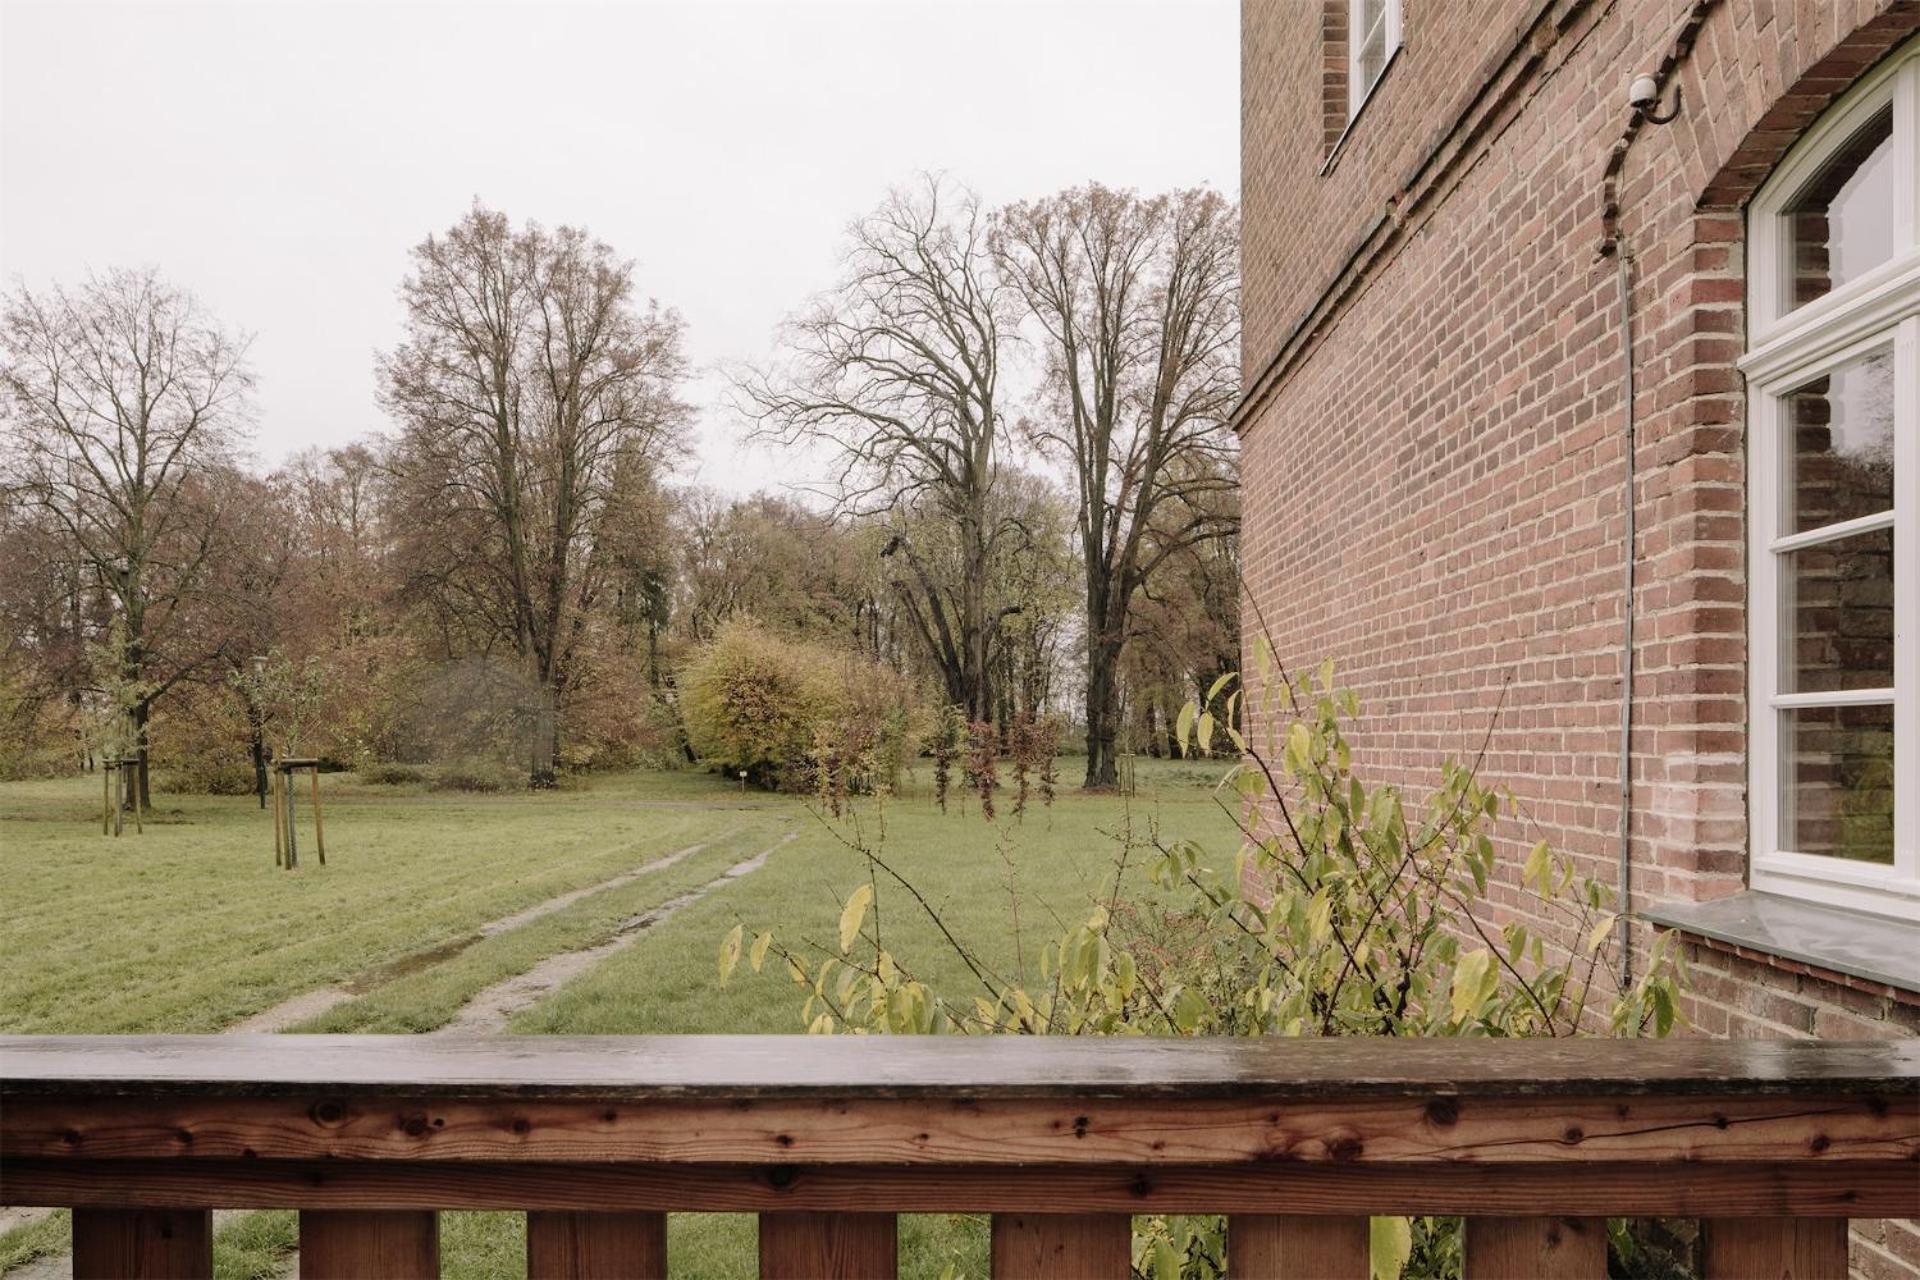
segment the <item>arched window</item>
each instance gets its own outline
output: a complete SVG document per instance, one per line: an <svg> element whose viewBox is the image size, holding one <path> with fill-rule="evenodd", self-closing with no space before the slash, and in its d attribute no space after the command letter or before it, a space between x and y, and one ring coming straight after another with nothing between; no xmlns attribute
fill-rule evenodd
<svg viewBox="0 0 1920 1280"><path fill-rule="evenodd" d="M1748 217L1749 354L1740 362L1749 388L1749 717L1751 882L1754 889L1920 920L1920 43L1911 42L1823 114L1751 201Z"/></svg>

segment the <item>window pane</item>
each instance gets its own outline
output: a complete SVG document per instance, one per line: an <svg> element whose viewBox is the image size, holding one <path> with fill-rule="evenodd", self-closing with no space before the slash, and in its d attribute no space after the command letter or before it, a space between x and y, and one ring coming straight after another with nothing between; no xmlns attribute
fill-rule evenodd
<svg viewBox="0 0 1920 1280"><path fill-rule="evenodd" d="M1893 529L1874 530L1785 554L1783 587L1788 646L1787 691L1813 692L1892 687L1894 682L1893 637L1894 614Z"/></svg>
<svg viewBox="0 0 1920 1280"><path fill-rule="evenodd" d="M1790 393L1786 398L1791 449L1787 501L1787 531L1804 531L1889 509L1893 504L1894 381L1891 349L1882 347Z"/></svg>
<svg viewBox="0 0 1920 1280"><path fill-rule="evenodd" d="M1362 47L1359 58L1357 75L1360 92L1363 97L1383 73L1387 54L1385 43L1384 24L1376 27Z"/></svg>
<svg viewBox="0 0 1920 1280"><path fill-rule="evenodd" d="M1790 307L1805 304L1854 279L1894 256L1894 174L1891 107L1880 112L1828 161L1786 209L1792 265Z"/></svg>
<svg viewBox="0 0 1920 1280"><path fill-rule="evenodd" d="M1789 851L1891 865L1894 852L1893 809L1893 708L1889 705L1791 709L1781 713L1784 777L1782 844Z"/></svg>

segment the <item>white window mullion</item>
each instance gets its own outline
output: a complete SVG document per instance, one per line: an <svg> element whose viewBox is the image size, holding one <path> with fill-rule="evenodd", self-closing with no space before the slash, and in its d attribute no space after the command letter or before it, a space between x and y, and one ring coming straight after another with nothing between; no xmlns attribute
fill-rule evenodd
<svg viewBox="0 0 1920 1280"><path fill-rule="evenodd" d="M1347 34L1347 60L1348 116L1350 120L1356 115L1369 87L1365 79L1363 53L1367 35L1367 17L1365 0L1350 0L1348 11Z"/></svg>
<svg viewBox="0 0 1920 1280"><path fill-rule="evenodd" d="M1895 808L1895 870L1907 881L1920 887L1920 318L1910 318L1901 323L1895 337L1895 410L1894 469L1895 501L1894 552Z"/></svg>
<svg viewBox="0 0 1920 1280"><path fill-rule="evenodd" d="M1897 243L1909 249L1920 247L1920 164L1914 153L1920 146L1920 74L1916 74L1917 60L1909 57L1894 79L1892 98L1895 140L1897 152L1904 152L1906 163L1895 184L1895 231Z"/></svg>
<svg viewBox="0 0 1920 1280"><path fill-rule="evenodd" d="M1897 688L1869 688L1801 693L1775 693L1771 704L1778 710L1855 706L1888 705L1896 703L1897 691Z"/></svg>
<svg viewBox="0 0 1920 1280"><path fill-rule="evenodd" d="M1773 703L1781 688L1783 668L1779 554L1769 547L1785 525L1780 516L1785 460L1783 442L1786 414L1779 398L1769 389L1758 389L1750 396L1748 442L1749 641L1748 662L1749 712L1749 839L1754 858L1749 881L1756 887L1765 887L1760 855L1780 849L1781 809L1786 800L1784 768L1780 747L1780 712Z"/></svg>
<svg viewBox="0 0 1920 1280"><path fill-rule="evenodd" d="M1895 510L1884 511L1801 532L1775 537L1771 543L1771 550L1777 554L1819 545L1827 542L1836 541L1862 533L1890 527L1895 523Z"/></svg>

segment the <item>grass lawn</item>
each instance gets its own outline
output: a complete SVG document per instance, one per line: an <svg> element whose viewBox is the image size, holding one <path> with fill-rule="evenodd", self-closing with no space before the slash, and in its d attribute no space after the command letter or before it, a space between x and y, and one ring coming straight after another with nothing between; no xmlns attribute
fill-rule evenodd
<svg viewBox="0 0 1920 1280"><path fill-rule="evenodd" d="M867 877L865 862L798 799L751 794L710 775L688 772L598 776L558 793L473 796L361 785L348 774L325 778L329 865L321 869L305 845L298 872L275 870L268 821L249 799L162 796L143 836L101 837L94 779L0 784L0 1032L216 1032L306 990L345 985L355 994L294 1031L430 1031L447 1023L474 994L547 958L604 942L624 920L722 877L728 866L774 846L764 868L722 884L511 1019L509 1030L522 1033L799 1032L796 988L742 971L726 989L717 984L716 949L734 923L773 928L786 940L833 940L841 900ZM1036 971L1039 948L1084 911L1110 876L1124 829L1196 838L1230 858L1236 833L1209 793L1221 766L1143 763L1132 800L1063 793L1053 806L989 824L970 802L941 815L918 779L884 804L862 804L861 833L927 895L952 929L998 969ZM462 1277L523 1274L522 1222L512 1214L447 1214L443 1229L444 1273ZM672 1222L676 1275L754 1275L751 1220L684 1214ZM880 884L880 921L889 949L935 988L967 994L967 973L905 896ZM936 1276L950 1259L967 1275L985 1273L982 1224L929 1216L902 1220L904 1274ZM272 1275L293 1240L292 1214L248 1214L220 1232L221 1276ZM488 937L479 927L698 844L679 862ZM63 1238L43 1224L0 1236L0 1268Z"/></svg>

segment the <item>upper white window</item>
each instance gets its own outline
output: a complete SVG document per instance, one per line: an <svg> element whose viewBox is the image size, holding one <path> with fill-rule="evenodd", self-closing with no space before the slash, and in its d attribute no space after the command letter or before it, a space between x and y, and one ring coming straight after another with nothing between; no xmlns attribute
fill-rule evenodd
<svg viewBox="0 0 1920 1280"><path fill-rule="evenodd" d="M1348 117L1355 116L1401 43L1401 0L1348 0Z"/></svg>
<svg viewBox="0 0 1920 1280"><path fill-rule="evenodd" d="M1912 42L1835 104L1808 132L1752 201L1749 211L1749 354L1740 362L1749 386L1749 635L1751 882L1755 889L1920 920L1920 235L1920 42Z"/></svg>

